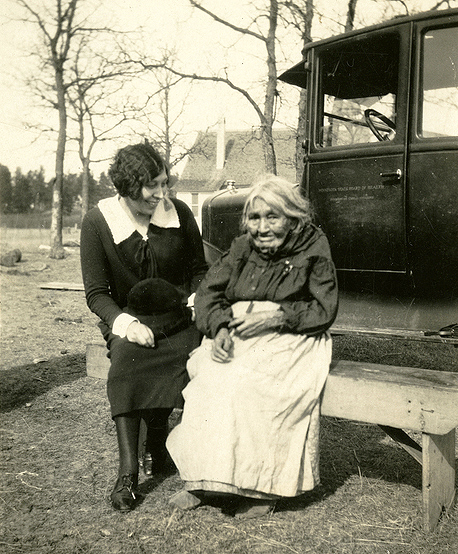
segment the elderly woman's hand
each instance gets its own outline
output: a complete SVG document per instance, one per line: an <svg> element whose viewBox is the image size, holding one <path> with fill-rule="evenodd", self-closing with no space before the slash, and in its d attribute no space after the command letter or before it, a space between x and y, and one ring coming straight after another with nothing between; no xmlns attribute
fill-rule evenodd
<svg viewBox="0 0 458 554"><path fill-rule="evenodd" d="M126 337L130 342L134 342L142 346L154 348L155 344L154 333L149 327L143 324L138 321L132 321L127 328Z"/></svg>
<svg viewBox="0 0 458 554"><path fill-rule="evenodd" d="M229 324L229 328L233 329L238 336L242 338L248 338L269 330L280 328L285 322L285 315L283 311L279 310L271 310L273 311L256 312L246 313L239 317L233 319Z"/></svg>
<svg viewBox="0 0 458 554"><path fill-rule="evenodd" d="M227 328L223 327L217 333L213 340L212 347L212 352L211 356L214 361L225 363L230 361L231 351L233 344L232 338Z"/></svg>

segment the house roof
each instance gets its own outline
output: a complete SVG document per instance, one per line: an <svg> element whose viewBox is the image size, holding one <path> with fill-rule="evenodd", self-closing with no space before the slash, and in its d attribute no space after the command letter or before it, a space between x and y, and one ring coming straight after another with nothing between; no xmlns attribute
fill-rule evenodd
<svg viewBox="0 0 458 554"><path fill-rule="evenodd" d="M239 131L225 131L224 135L225 145L225 160L223 169L217 170L216 164L217 154L217 132L199 132L193 147L193 151L189 156L181 177L174 187L177 192L212 192L219 189L228 180L234 180L236 186L247 186L251 184L256 174L265 172L264 157L262 147L260 129ZM277 163L277 173L295 183L296 178L295 159L295 131L288 129L274 129L273 134Z"/></svg>

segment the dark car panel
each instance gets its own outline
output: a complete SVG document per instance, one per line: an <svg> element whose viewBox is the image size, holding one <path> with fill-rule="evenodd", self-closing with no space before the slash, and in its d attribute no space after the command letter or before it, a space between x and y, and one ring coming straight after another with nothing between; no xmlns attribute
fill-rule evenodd
<svg viewBox="0 0 458 554"><path fill-rule="evenodd" d="M306 132L304 139L304 171L301 186L304 194L311 199L317 222L327 234L339 275L340 287L377 292L390 289L391 284L411 292L413 297L448 296L456 301L458 295L458 9L429 12L396 19L368 28L308 44L303 51L303 60L282 75L280 80L307 89ZM228 248L233 237L240 233L239 221L247 190L216 192L203 206L203 237L213 257Z"/></svg>

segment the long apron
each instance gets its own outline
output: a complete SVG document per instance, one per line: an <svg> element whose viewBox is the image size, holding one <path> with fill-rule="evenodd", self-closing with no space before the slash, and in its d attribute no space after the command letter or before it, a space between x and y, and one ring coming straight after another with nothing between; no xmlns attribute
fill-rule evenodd
<svg viewBox="0 0 458 554"><path fill-rule="evenodd" d="M229 363L218 363L211 359L212 340L204 338L200 347L192 353L187 365L190 381L183 392L185 403L182 420L169 436L167 447L188 490L214 490L261 498L265 496L294 496L314 488L319 482L318 459L319 399L329 371L333 343L328 332L315 337L277 332L269 332L258 336L242 340L234 335L233 357ZM233 305L234 316L246 311L246 302L239 302ZM255 310L272 308L272 302L255 302Z"/></svg>

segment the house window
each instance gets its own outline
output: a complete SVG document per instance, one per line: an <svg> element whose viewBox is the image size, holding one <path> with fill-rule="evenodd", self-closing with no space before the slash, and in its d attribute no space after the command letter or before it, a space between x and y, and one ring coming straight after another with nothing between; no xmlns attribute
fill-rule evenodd
<svg viewBox="0 0 458 554"><path fill-rule="evenodd" d="M198 217L199 213L199 197L198 193L191 193L191 206L192 212L195 217Z"/></svg>

